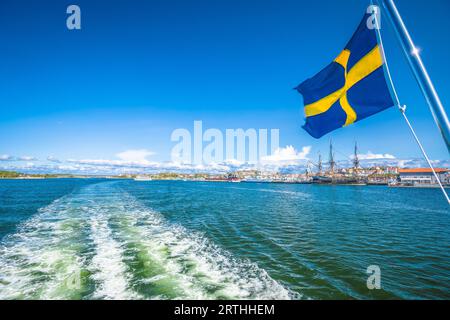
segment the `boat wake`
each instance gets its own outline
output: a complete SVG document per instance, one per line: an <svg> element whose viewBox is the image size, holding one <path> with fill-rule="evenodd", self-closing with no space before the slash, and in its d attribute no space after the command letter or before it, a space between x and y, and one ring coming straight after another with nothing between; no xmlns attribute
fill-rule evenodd
<svg viewBox="0 0 450 320"><path fill-rule="evenodd" d="M104 182L83 187L75 193L67 195L40 209L36 215L20 226L17 232L4 238L0 246L0 299L289 299L297 296L271 277L254 263L236 258L210 241L200 233L192 232L179 225L168 222L161 214L146 207L119 187L116 182Z"/></svg>

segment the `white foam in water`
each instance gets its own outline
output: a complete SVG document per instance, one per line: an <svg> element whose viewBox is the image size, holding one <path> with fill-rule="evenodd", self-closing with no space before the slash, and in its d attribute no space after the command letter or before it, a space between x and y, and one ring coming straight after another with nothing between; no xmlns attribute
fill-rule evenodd
<svg viewBox="0 0 450 320"><path fill-rule="evenodd" d="M6 238L0 246L0 299L65 299L76 298L81 288L73 284L73 278L78 276L83 264L83 259L77 254L76 250L65 244L73 235L73 228L66 225L67 211L63 198L40 210L37 215L26 222L19 228L19 232Z"/></svg>
<svg viewBox="0 0 450 320"><path fill-rule="evenodd" d="M118 243L112 239L111 231L107 225L107 221L95 217L91 219L92 238L96 248L96 254L92 260L92 265L90 269L94 272L93 277L99 284L97 289L94 294L94 298L111 299L129 299L138 298L138 296L128 290L128 277L126 267L123 261L123 252Z"/></svg>
<svg viewBox="0 0 450 320"><path fill-rule="evenodd" d="M265 189L261 188L257 188L237 187L227 187L230 189L244 190L248 190L262 192L276 193L287 194L301 197L308 198L310 197L310 195L306 193L297 191L283 190Z"/></svg>
<svg viewBox="0 0 450 320"><path fill-rule="evenodd" d="M143 281L152 282L159 280L157 277L170 278L183 293L176 298L205 299L221 298L238 299L289 299L295 295L270 277L267 272L251 262L239 261L198 233L188 231L182 226L170 224L158 213L144 207L132 197L123 194L124 199L123 203L127 203L127 238L130 239L130 232L134 237L133 241L137 241L147 249L153 261L158 261L163 266L165 275L160 275Z"/></svg>
<svg viewBox="0 0 450 320"><path fill-rule="evenodd" d="M254 263L237 259L211 242L204 236L168 222L162 215L147 208L130 195L118 188L114 182L105 182L84 187L77 193L66 196L43 208L31 219L22 225L17 233L4 239L0 246L0 299L26 298L39 299L74 299L85 298L108 299L170 298L175 299L213 299L218 298L241 299L289 299L295 295L273 279ZM78 287L68 286L66 282L74 272L82 269L91 272L88 280L92 285L85 288L83 283ZM147 272L137 274L129 265L138 250L152 263L142 266ZM140 293L139 286L151 289Z"/></svg>

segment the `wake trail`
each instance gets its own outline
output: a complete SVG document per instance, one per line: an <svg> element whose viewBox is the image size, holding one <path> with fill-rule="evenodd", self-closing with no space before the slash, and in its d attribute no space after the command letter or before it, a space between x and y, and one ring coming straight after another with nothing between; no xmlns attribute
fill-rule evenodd
<svg viewBox="0 0 450 320"><path fill-rule="evenodd" d="M42 208L30 219L21 225L16 233L5 238L0 244L0 298L5 299L289 299L299 296L270 277L268 273L253 262L236 258L230 253L216 245L203 235L167 221L162 214L148 208L122 189L117 182L102 182L81 188L78 192L65 196Z"/></svg>

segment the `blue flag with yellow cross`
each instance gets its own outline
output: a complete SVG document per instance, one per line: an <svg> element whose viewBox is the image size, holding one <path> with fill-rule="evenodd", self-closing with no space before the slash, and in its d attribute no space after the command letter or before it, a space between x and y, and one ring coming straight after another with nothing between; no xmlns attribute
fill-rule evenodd
<svg viewBox="0 0 450 320"><path fill-rule="evenodd" d="M305 107L306 124L302 127L314 138L319 138L328 133L339 128L344 127L380 112L394 105L385 77L383 65L383 56L377 38L376 29L371 27L367 22L371 15L366 14L353 36L344 49L335 60L316 75L300 84L296 89L303 95Z"/></svg>

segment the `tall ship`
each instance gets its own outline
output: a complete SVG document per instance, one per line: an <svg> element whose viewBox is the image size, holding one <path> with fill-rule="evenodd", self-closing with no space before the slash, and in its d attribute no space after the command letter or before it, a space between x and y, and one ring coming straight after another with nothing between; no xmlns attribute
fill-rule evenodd
<svg viewBox="0 0 450 320"><path fill-rule="evenodd" d="M317 175L314 175L312 178L312 183L315 184L331 184L332 182L332 178L328 176L323 173L323 168L321 154L319 153L318 157L317 169L318 167Z"/></svg>
<svg viewBox="0 0 450 320"><path fill-rule="evenodd" d="M330 140L329 151L328 170L323 169L321 154L319 152L319 157L317 165L317 174L312 177L312 184L336 184L359 185L366 185L365 179L359 175L360 163L358 156L358 148L357 143L355 143L353 161L353 167L352 174L345 174L338 172L337 168L337 164L335 160L335 154L333 148L332 140Z"/></svg>

